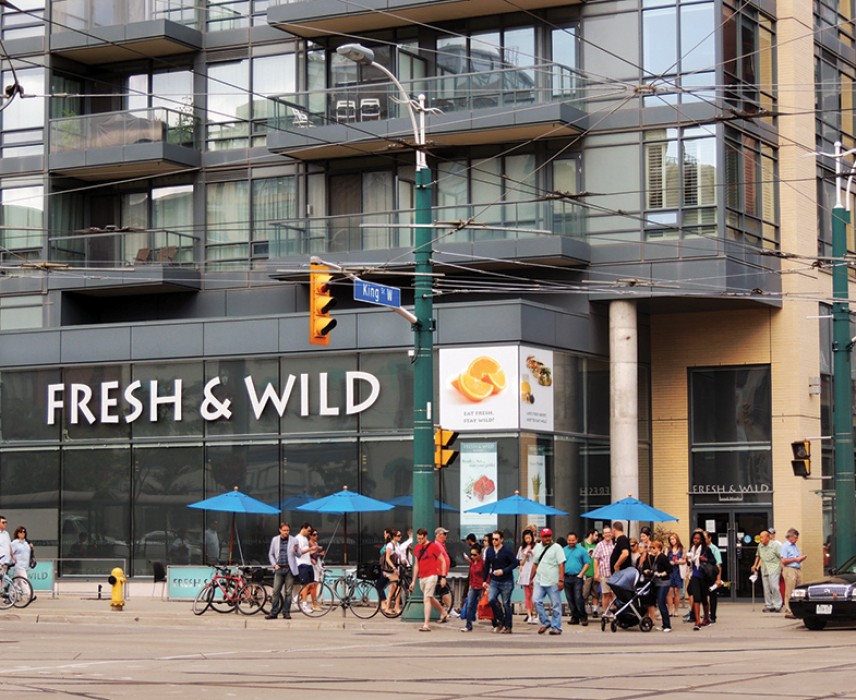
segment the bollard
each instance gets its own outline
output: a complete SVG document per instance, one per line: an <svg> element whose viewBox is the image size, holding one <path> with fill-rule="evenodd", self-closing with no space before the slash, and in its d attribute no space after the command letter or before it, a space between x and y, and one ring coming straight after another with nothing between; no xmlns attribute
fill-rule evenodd
<svg viewBox="0 0 856 700"><path fill-rule="evenodd" d="M111 604L111 609L115 611L122 611L125 603L124 598L124 584L127 580L122 569L118 567L112 570L111 574L108 578L108 583L112 586Z"/></svg>

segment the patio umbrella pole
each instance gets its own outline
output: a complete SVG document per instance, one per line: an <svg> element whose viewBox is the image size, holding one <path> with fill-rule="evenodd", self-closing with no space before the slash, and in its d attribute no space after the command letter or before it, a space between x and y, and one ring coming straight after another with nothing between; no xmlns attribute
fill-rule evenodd
<svg viewBox="0 0 856 700"><path fill-rule="evenodd" d="M231 566L233 557L233 548L234 538L236 523L236 514L233 512L232 517L230 532L229 555L228 562Z"/></svg>

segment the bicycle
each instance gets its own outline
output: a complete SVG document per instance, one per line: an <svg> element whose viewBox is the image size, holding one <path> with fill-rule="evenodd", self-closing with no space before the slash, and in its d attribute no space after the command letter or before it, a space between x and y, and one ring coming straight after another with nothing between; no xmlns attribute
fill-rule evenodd
<svg viewBox="0 0 856 700"><path fill-rule="evenodd" d="M0 609L8 609L14 606L18 599L18 588L13 580L8 574L7 567L3 566L2 581L2 589L0 589Z"/></svg>
<svg viewBox="0 0 856 700"><path fill-rule="evenodd" d="M245 615L252 615L261 611L267 602L268 595L264 587L258 583L248 582L244 575L245 567L216 566L214 576L211 581L207 582L199 592L193 602L192 610L194 614L201 615L210 608L220 613L227 613L235 610Z"/></svg>
<svg viewBox="0 0 856 700"><path fill-rule="evenodd" d="M362 619L369 619L375 616L380 609L380 599L372 582L359 577L357 569L348 569L343 576L335 579L331 585L323 581L316 583L317 588L314 600L299 606L302 613L310 617L321 617L327 614L333 609L341 606L343 610L350 609L354 615Z"/></svg>
<svg viewBox="0 0 856 700"><path fill-rule="evenodd" d="M392 619L400 617L408 601L410 592L409 587L412 580L412 571L409 567L399 566L399 580L396 582L392 582L387 590L387 600L393 603L397 595L400 597L399 603L396 609L388 609L381 605L380 609L382 616Z"/></svg>
<svg viewBox="0 0 856 700"><path fill-rule="evenodd" d="M35 598L34 590L31 583L26 577L20 576L11 576L12 585L16 588L17 598L13 606L19 608L26 608Z"/></svg>

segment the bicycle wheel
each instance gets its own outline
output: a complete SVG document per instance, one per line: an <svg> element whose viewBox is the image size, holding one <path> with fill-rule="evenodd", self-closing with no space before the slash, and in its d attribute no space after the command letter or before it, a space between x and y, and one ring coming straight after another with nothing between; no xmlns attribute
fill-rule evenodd
<svg viewBox="0 0 856 700"><path fill-rule="evenodd" d="M237 605L238 612L245 615L252 615L261 611L266 601L267 595L263 586L255 583L251 583L244 586L240 593Z"/></svg>
<svg viewBox="0 0 856 700"><path fill-rule="evenodd" d="M366 581L358 581L355 585L349 601L349 606L354 615L363 619L369 619L375 616L380 609L380 599L376 588L370 583Z"/></svg>
<svg viewBox="0 0 856 700"><path fill-rule="evenodd" d="M202 615L210 606L211 598L214 592L214 586L209 582L202 587L195 598L192 606L192 610L195 615Z"/></svg>
<svg viewBox="0 0 856 700"><path fill-rule="evenodd" d="M35 596L33 590L32 585L28 579L22 576L14 576L12 579L12 584L16 589L17 599L14 605L19 608L25 608L31 603Z"/></svg>
<svg viewBox="0 0 856 700"><path fill-rule="evenodd" d="M2 594L0 594L0 609L7 609L12 607L17 601L17 588L12 584L11 579L6 575L3 580Z"/></svg>
<svg viewBox="0 0 856 700"><path fill-rule="evenodd" d="M330 586L326 584L315 584L318 586L314 600L311 594L307 596L307 600L306 604L298 606L302 613L310 617L321 617L329 613L333 608L338 607L338 600Z"/></svg>
<svg viewBox="0 0 856 700"><path fill-rule="evenodd" d="M211 608L220 613L226 613L233 612L236 607L236 581L228 579L219 579L213 584L214 588L212 597L210 603Z"/></svg>

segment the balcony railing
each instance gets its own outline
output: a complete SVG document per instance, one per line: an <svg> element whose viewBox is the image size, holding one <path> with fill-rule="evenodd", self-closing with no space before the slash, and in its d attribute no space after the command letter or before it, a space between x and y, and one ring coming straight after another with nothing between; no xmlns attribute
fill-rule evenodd
<svg viewBox="0 0 856 700"><path fill-rule="evenodd" d="M50 153L57 153L147 143L165 142L191 148L197 148L197 119L191 114L165 108L152 108L138 110L101 113L50 120Z"/></svg>
<svg viewBox="0 0 856 700"><path fill-rule="evenodd" d="M552 200L433 208L434 234L437 249L448 243L468 243L491 240L515 240L545 236L561 236L578 239L585 238L585 214L583 208L571 202ZM270 245L270 259L342 251L381 250L413 247L413 210L396 211L286 220L272 223L274 231ZM456 231L459 222L471 219L476 223Z"/></svg>
<svg viewBox="0 0 856 700"><path fill-rule="evenodd" d="M582 77L573 69L557 63L546 63L535 66L510 68L470 73L451 73L402 83L406 91L413 96L424 93L427 106L449 113L494 108L524 109L528 106L571 101L580 109L576 101L581 99L585 85ZM406 116L406 106L395 103L400 91L390 82L341 84L328 90L286 94L275 97L272 126L279 129L300 128L338 123L368 122Z"/></svg>
<svg viewBox="0 0 856 700"><path fill-rule="evenodd" d="M52 33L83 30L91 30L104 27L120 26L132 23L153 20L167 20L195 28L199 26L199 14L202 3L195 0L55 0L52 4Z"/></svg>
<svg viewBox="0 0 856 700"><path fill-rule="evenodd" d="M48 243L48 262L58 264L68 264L76 267L95 268L112 268L145 265L154 265L188 267L194 265L195 236L164 229L146 230L106 228L75 232L69 235L52 237Z"/></svg>

